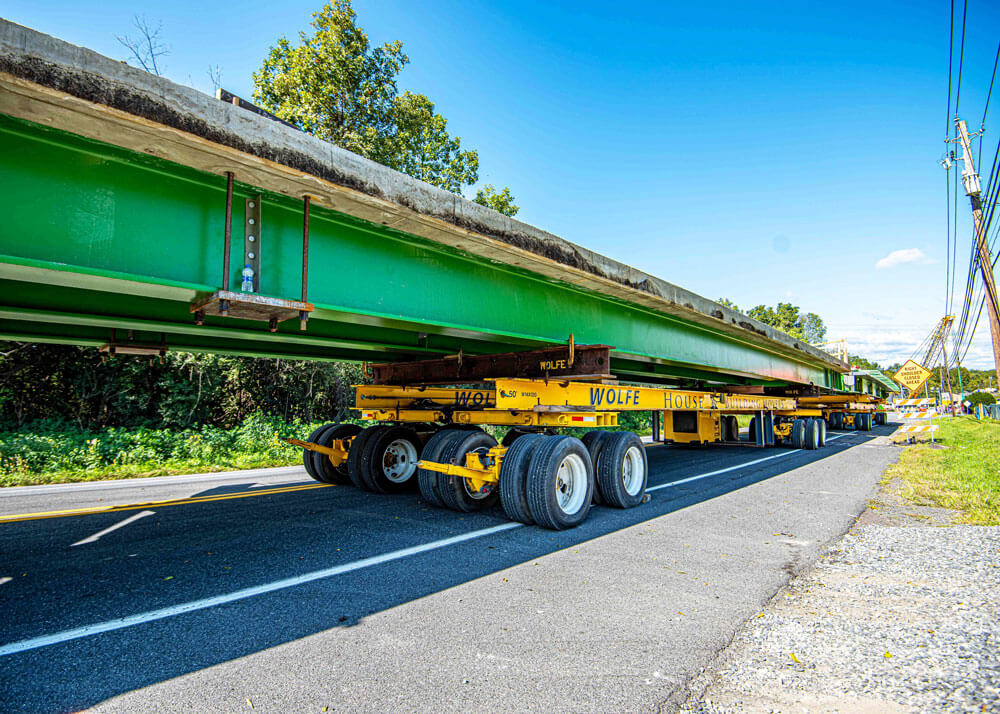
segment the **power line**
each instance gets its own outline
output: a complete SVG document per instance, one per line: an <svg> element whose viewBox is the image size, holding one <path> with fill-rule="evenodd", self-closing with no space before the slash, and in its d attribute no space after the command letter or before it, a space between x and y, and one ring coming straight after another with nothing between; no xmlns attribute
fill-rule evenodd
<svg viewBox="0 0 1000 714"><path fill-rule="evenodd" d="M985 131L985 122L994 84L998 63L1000 60L1000 42L998 42L997 51L995 55L995 60L990 83L984 109L983 116L981 122L981 129L979 139L979 154L982 155L982 148L983 134Z"/></svg>
<svg viewBox="0 0 1000 714"><path fill-rule="evenodd" d="M961 86L963 70L965 34L966 28L967 6L967 0L964 1L963 8L963 13L960 52L958 66L958 78L955 99L955 114L959 115L959 107Z"/></svg>
<svg viewBox="0 0 1000 714"><path fill-rule="evenodd" d="M951 107L953 64L954 28L954 0L951 1L949 40L948 86L946 120L945 143L948 144L951 133Z"/></svg>

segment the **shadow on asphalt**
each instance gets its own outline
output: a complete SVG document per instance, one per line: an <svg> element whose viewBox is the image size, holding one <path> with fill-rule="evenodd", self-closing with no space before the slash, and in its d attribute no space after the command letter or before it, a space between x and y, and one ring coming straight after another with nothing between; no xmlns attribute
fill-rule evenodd
<svg viewBox="0 0 1000 714"><path fill-rule="evenodd" d="M1 645L232 592L507 522L501 510L466 515L429 507L417 495L379 496L342 486L255 497L166 507L82 546L70 545L121 522L135 511L12 523L0 526L0 575L0 579ZM892 432L894 425L863 433L851 433L817 451L712 447L698 449L655 446L648 449L652 487L786 452L784 456L653 492L651 502L627 511L597 506L582 527L563 532L521 527L301 585L178 616L0 657L0 710L63 711L89 707L118 694L219 664L332 628L356 626L364 617L769 479ZM232 491L229 485L197 495L216 495Z"/></svg>

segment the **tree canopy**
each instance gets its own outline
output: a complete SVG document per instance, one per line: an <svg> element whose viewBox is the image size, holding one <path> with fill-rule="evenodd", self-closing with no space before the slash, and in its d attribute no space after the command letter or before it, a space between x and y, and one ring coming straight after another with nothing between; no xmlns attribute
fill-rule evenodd
<svg viewBox="0 0 1000 714"><path fill-rule="evenodd" d="M449 134L446 119L435 111L435 105L426 96L408 91L399 94L396 78L409 61L399 40L372 47L364 30L360 28L350 0L333 0L312 16L312 34L301 32L296 46L283 37L270 50L259 71L253 74L255 101L266 110L309 133L423 181L456 193L478 181L479 152L462 147L460 137ZM511 217L519 211L508 188L499 192L487 185L477 193L474 201Z"/></svg>
<svg viewBox="0 0 1000 714"><path fill-rule="evenodd" d="M810 343L818 343L824 339L827 331L823 320L815 313L803 313L799 307L790 303L779 302L775 308L764 305L758 305L743 313L750 317L782 331L791 336ZM721 298L716 301L722 305L741 312L740 308L730 299Z"/></svg>

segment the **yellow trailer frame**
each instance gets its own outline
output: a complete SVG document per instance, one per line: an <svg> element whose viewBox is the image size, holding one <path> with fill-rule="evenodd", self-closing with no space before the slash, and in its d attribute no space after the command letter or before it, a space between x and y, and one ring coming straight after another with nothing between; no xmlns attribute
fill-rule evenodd
<svg viewBox="0 0 1000 714"><path fill-rule="evenodd" d="M697 391L578 381L498 378L490 380L492 388L356 385L357 409L362 419L409 423L453 423L467 425L492 425L535 428L580 427L592 429L617 426L619 411L650 411L656 414L658 431L664 441L683 444L723 442L722 415L754 414L784 417L822 417L822 410L815 408L801 408L796 398ZM791 434L791 424L779 419L773 428L775 436L785 438Z"/></svg>

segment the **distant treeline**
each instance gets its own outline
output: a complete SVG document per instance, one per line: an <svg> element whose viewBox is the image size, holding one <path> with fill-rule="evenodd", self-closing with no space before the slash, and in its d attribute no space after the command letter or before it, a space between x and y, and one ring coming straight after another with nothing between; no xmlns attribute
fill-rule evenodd
<svg viewBox="0 0 1000 714"><path fill-rule="evenodd" d="M353 384L365 383L360 364L345 362L314 362L169 352L163 359L133 356L105 358L94 348L23 343L0 342L0 430L13 430L40 421L64 422L66 426L88 431L111 426L165 428L185 428L201 424L227 428L240 424L250 415L259 414L289 422L297 418L306 422L333 421L345 417L353 403Z"/></svg>

